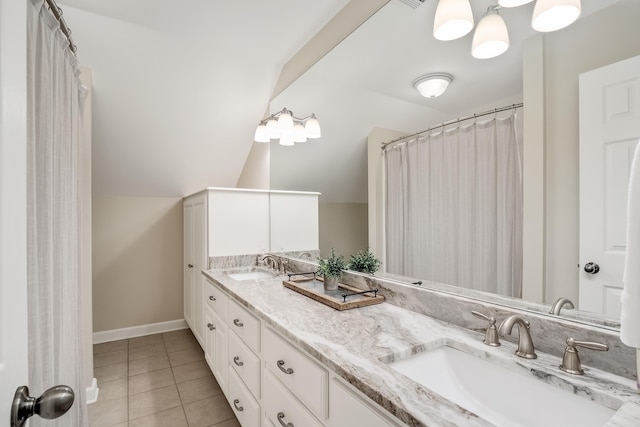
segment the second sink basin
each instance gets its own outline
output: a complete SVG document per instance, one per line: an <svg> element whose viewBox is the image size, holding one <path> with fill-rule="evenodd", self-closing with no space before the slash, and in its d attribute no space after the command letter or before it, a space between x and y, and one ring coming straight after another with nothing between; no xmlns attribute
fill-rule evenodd
<svg viewBox="0 0 640 427"><path fill-rule="evenodd" d="M259 270L252 270L254 271L234 272L228 272L226 273L231 279L239 281L250 280L262 279L267 278L272 278L276 276L276 274L269 271Z"/></svg>
<svg viewBox="0 0 640 427"><path fill-rule="evenodd" d="M464 408L498 426L516 427L573 425L578 426L602 426L611 418L616 411L600 404L547 384L530 376L509 369L487 360L446 345L444 345L403 360L391 363L390 367Z"/></svg>

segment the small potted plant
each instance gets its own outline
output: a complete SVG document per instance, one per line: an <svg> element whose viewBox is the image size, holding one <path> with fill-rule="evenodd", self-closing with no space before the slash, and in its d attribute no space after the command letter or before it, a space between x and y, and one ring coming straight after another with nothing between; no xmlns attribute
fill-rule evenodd
<svg viewBox="0 0 640 427"><path fill-rule="evenodd" d="M368 248L365 252L361 250L355 255L351 255L351 259L348 268L355 271L364 273L373 274L379 269L381 263Z"/></svg>
<svg viewBox="0 0 640 427"><path fill-rule="evenodd" d="M347 269L347 263L342 255L337 256L333 247L330 256L323 259L318 257L318 273L324 277L324 286L325 290L338 290L338 281L342 276L343 270Z"/></svg>

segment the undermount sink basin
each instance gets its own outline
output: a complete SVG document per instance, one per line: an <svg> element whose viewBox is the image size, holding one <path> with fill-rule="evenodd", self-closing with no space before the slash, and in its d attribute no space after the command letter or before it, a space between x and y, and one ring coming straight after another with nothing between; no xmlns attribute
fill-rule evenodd
<svg viewBox="0 0 640 427"><path fill-rule="evenodd" d="M260 270L253 270L255 271L235 272L228 272L227 274L231 279L239 281L250 280L262 279L267 278L272 278L276 276L276 274L268 271Z"/></svg>
<svg viewBox="0 0 640 427"><path fill-rule="evenodd" d="M512 427L521 426L602 426L611 418L616 411L593 401L582 398L521 373L512 371L488 360L445 345L424 352L407 359L390 363L390 367L451 401L496 425Z"/></svg>

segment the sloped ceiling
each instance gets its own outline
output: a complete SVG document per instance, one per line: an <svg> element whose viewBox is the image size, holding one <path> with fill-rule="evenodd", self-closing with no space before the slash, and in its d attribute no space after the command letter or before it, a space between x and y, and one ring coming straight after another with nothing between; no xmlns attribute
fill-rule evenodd
<svg viewBox="0 0 640 427"><path fill-rule="evenodd" d="M320 191L324 202L367 202L367 137L375 126L407 133L416 132L445 121L522 101L522 42L536 34L530 25L534 3L519 7L499 10L509 30L510 48L506 53L493 59L479 60L470 55L473 32L458 40L447 42L436 41L431 34L437 1L430 0L413 11L398 1L391 1L271 102L271 113L288 107L300 118L315 112L322 126L323 138L286 148L271 141L271 187L280 189ZM434 72L445 72L453 75L454 81L442 97L425 100L411 85L418 76ZM582 0L582 17L610 5L618 0ZM497 0L472 0L472 4L476 25L489 5L496 4Z"/></svg>
<svg viewBox="0 0 640 427"><path fill-rule="evenodd" d="M60 0L60 4L77 45L79 62L92 69L94 85L93 124L93 190L95 195L180 197L209 186L235 186L251 145L256 123L263 117L282 65L296 52L346 4L349 0L255 0L233 1L185 0L179 2L164 0Z"/></svg>

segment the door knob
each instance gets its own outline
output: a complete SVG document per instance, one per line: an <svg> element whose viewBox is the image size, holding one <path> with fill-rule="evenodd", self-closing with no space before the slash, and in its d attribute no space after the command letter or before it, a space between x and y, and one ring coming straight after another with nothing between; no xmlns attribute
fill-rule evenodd
<svg viewBox="0 0 640 427"><path fill-rule="evenodd" d="M29 397L29 389L25 385L17 388L11 408L10 421L10 427L23 427L28 419L33 415L36 414L45 419L54 419L59 417L66 413L71 407L74 401L74 392L70 387L63 385L59 385L46 390L39 398Z"/></svg>
<svg viewBox="0 0 640 427"><path fill-rule="evenodd" d="M600 268L599 268L598 264L591 262L585 264L584 269L585 272L590 274L594 274L598 273Z"/></svg>

